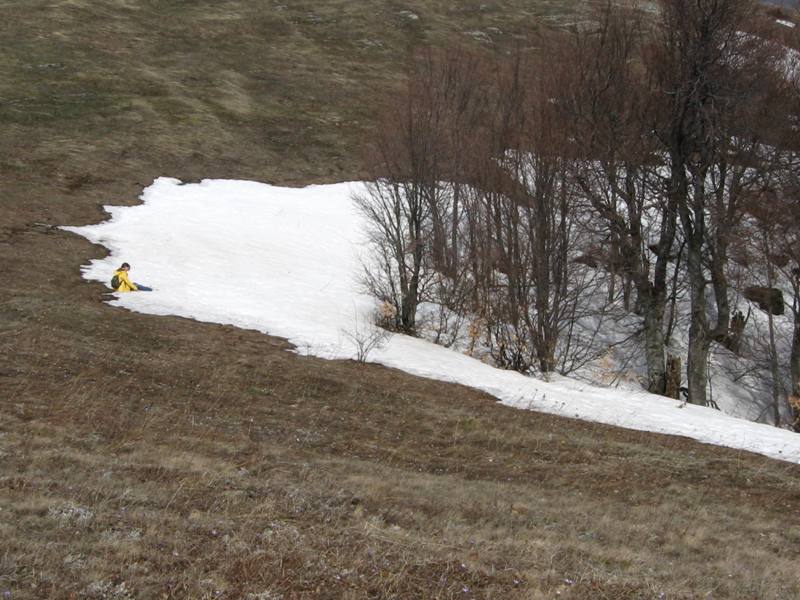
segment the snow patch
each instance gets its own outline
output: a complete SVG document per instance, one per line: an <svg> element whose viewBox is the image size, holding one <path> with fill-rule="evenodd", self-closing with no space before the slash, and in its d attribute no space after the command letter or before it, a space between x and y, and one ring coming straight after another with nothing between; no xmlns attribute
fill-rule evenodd
<svg viewBox="0 0 800 600"><path fill-rule="evenodd" d="M355 359L359 348L346 332L362 326L376 308L375 300L362 293L359 281L366 246L363 219L352 202L352 194L365 191L362 183L343 183L302 188L284 188L249 181L205 180L198 184L184 184L177 179L159 178L141 194L142 204L134 207L106 207L111 219L98 225L66 228L110 249L108 258L92 261L81 269L86 279L107 283L119 262L130 262L133 280L156 288L154 292L117 294L110 304L147 314L174 315L251 329L288 339L302 353L330 359ZM732 417L712 409L685 404L641 391L603 388L556 376L549 383L490 366L468 356L419 339L397 334L370 353L368 360L424 377L462 384L487 392L507 405L640 430L685 436L705 442L759 453L800 464L800 434Z"/></svg>

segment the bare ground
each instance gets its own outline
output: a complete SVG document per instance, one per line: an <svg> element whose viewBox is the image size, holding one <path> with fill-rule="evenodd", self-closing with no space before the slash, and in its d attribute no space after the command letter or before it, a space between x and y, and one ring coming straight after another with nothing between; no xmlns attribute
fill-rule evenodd
<svg viewBox="0 0 800 600"><path fill-rule="evenodd" d="M0 327L0 598L800 598L800 466L673 437L658 436L509 409L480 393L371 366L298 357L281 340L228 327L129 313L103 304L105 288L81 280L78 267L104 250L52 226L102 220L102 204L130 204L153 177L234 177L293 184L356 178L359 136L368 128L374 97L397 81L408 45L452 38L501 47L518 41L523 30L581 18L564 2L310 2L93 0L31 1L5 6L0 41Z"/></svg>

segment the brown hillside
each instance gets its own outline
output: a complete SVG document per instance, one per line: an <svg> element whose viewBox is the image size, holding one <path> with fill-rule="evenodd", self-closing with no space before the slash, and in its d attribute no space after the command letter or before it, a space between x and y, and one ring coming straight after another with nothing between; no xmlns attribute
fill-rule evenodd
<svg viewBox="0 0 800 600"><path fill-rule="evenodd" d="M408 47L452 39L496 49L523 42L525 32L582 20L578 2L549 0L311 2L239 0L30 0L5 3L0 24L0 496L0 598L31 598L287 598L800 598L800 466L671 437L641 433L505 408L478 392L373 366L297 357L282 340L232 328L127 312L104 304L105 287L82 281L78 267L105 250L53 227L100 221L103 204L132 204L154 177L253 179L289 185L357 178L355 159L377 95L399 80Z"/></svg>

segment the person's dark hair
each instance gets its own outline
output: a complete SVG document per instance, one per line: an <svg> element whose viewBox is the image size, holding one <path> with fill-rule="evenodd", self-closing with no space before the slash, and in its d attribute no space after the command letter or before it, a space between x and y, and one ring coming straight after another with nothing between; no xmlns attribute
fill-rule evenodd
<svg viewBox="0 0 800 600"><path fill-rule="evenodd" d="M126 268L130 269L130 265L126 262L123 262L119 269L120 270Z"/></svg>

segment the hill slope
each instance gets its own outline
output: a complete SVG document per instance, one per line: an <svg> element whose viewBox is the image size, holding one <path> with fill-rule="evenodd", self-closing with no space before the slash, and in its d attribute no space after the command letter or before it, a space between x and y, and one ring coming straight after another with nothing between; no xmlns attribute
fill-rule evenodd
<svg viewBox="0 0 800 600"><path fill-rule="evenodd" d="M710 448L684 439L639 433L505 408L474 390L418 379L384 368L298 357L282 341L251 332L170 317L152 317L120 311L102 303L103 286L84 283L77 266L105 252L51 225L100 221L102 204L134 204L141 188L157 176L238 178L285 183L357 179L358 135L366 129L375 92L397 81L407 44L479 31L512 39L531 20L546 24L554 11L572 20L562 2L538 3L540 18L528 2L401 3L376 2L357 10L352 3L181 2L36 0L6 7L0 29L4 53L0 67L0 175L0 510L0 590L18 598L66 598L531 597L741 597L782 598L800 595L795 576L800 541L789 520L800 511L799 467L736 451Z"/></svg>

